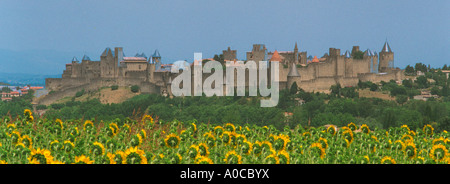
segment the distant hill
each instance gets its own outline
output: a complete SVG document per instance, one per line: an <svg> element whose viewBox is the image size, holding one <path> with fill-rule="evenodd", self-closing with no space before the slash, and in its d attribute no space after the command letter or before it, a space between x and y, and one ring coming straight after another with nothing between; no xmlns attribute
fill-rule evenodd
<svg viewBox="0 0 450 184"><path fill-rule="evenodd" d="M0 82L0 86L9 86L11 84Z"/></svg>
<svg viewBox="0 0 450 184"><path fill-rule="evenodd" d="M20 73L0 73L0 85L4 85L7 84L13 86L18 86L16 85L22 86L26 85L39 86L44 86L45 84L45 78L57 78L61 77L61 74L53 75L32 74Z"/></svg>

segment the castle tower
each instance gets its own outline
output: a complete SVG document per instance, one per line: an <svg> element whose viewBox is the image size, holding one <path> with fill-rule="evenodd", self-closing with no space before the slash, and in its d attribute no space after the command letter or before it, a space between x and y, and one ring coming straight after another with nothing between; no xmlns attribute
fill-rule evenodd
<svg viewBox="0 0 450 184"><path fill-rule="evenodd" d="M72 60L72 64L79 63L78 59L74 56Z"/></svg>
<svg viewBox="0 0 450 184"><path fill-rule="evenodd" d="M298 64L299 60L298 59L298 51L297 42L295 43L294 52L294 63L297 64Z"/></svg>
<svg viewBox="0 0 450 184"><path fill-rule="evenodd" d="M104 50L100 57L100 76L103 77L111 78L115 77L116 73L117 66L116 59L116 53L114 53L109 47Z"/></svg>
<svg viewBox="0 0 450 184"><path fill-rule="evenodd" d="M154 53L151 57L152 62L155 64L155 70L160 70L161 68L161 57L159 51L156 49Z"/></svg>
<svg viewBox="0 0 450 184"><path fill-rule="evenodd" d="M88 62L92 60L86 55L84 55L82 59L82 63L84 62Z"/></svg>
<svg viewBox="0 0 450 184"><path fill-rule="evenodd" d="M371 50L369 49L367 49L364 53L363 58L368 58L369 60L368 66L369 70L367 71L372 72L373 70L373 54Z"/></svg>
<svg viewBox="0 0 450 184"><path fill-rule="evenodd" d="M379 51L379 61L378 70L380 73L384 73L388 71L390 69L394 67L394 54L391 49L387 41L386 41L381 51L380 53Z"/></svg>
<svg viewBox="0 0 450 184"><path fill-rule="evenodd" d="M372 73L378 73L378 55L376 51L373 51L372 54L373 60L372 65L372 69L373 67Z"/></svg>
<svg viewBox="0 0 450 184"><path fill-rule="evenodd" d="M251 52L247 52L247 61L255 61L258 65L259 61L266 61L267 54L267 50L264 44L254 44Z"/></svg>
<svg viewBox="0 0 450 184"><path fill-rule="evenodd" d="M228 50L223 50L222 53L223 51L223 56L224 60L232 61L236 59L237 59L237 53L236 55L237 51L235 50L231 50L229 46L227 49Z"/></svg>
<svg viewBox="0 0 450 184"><path fill-rule="evenodd" d="M289 74L288 72L287 79L287 84L286 88L289 89L290 89L293 83L297 81L299 81L300 75L298 71L295 63L292 63L290 67ZM299 85L298 83L297 85Z"/></svg>

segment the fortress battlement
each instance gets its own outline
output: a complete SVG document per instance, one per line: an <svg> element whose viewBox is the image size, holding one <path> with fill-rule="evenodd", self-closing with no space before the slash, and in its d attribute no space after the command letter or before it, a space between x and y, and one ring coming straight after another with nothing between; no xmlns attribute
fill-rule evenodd
<svg viewBox="0 0 450 184"><path fill-rule="evenodd" d="M279 73L279 85L280 89L288 89L295 82L297 86L307 91L312 91L327 90L333 85L339 83L344 86L356 86L359 81L370 81L374 82L394 80L401 80L404 78L403 71L394 67L394 54L386 40L383 47L379 53L371 51L370 49L365 50L362 57L357 55L358 51L360 54L359 46L353 46L352 51L347 50L343 55L340 49L334 48L329 48L329 52L320 57L314 56L308 56L306 51L300 52L296 42L293 51L268 51L264 44L253 44L252 51L246 52L246 61L255 61L258 65L259 61L276 62L280 62ZM137 85L141 85L141 92L148 93L158 93L166 95L170 95L170 84L172 79L176 77L180 73L171 73L170 70L171 65L162 65L161 60L161 55L157 49L149 58L143 53L134 55L136 57L125 57L121 47L117 47L113 50L107 47L100 56L100 61L92 61L88 56L84 55L80 63L77 58L73 57L72 62L67 64L61 78L46 78L46 88L51 91L59 92L58 96L72 95L73 91L69 93L70 89L78 89L79 85L90 89L94 89L114 85L124 86ZM237 61L237 52L229 47L222 51L224 60L229 61Z"/></svg>

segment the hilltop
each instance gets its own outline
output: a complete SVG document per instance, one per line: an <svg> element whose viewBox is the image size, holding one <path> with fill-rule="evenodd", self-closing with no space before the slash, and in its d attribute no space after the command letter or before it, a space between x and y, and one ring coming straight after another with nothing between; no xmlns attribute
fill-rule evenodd
<svg viewBox="0 0 450 184"><path fill-rule="evenodd" d="M91 92L86 92L80 96L78 97L75 96L71 97L65 97L54 102L54 103L58 104L59 103L65 103L73 100L74 101L85 102L93 99L97 99L103 104L121 103L135 96L141 94L139 93L132 93L130 87L120 87L116 90L112 90L112 88L108 87L103 87L97 91Z"/></svg>

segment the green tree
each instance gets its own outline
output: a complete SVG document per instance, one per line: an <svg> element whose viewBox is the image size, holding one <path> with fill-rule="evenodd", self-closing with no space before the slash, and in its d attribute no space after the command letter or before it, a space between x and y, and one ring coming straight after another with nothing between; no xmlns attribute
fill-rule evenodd
<svg viewBox="0 0 450 184"><path fill-rule="evenodd" d="M416 75L416 71L415 71L414 67L413 67L409 65L407 65L405 69L405 74L408 75L412 76Z"/></svg>
<svg viewBox="0 0 450 184"><path fill-rule="evenodd" d="M331 95L339 98L341 95L341 88L342 88L340 84L338 83L339 84L334 85L333 84L330 88L331 93L329 94Z"/></svg>
<svg viewBox="0 0 450 184"><path fill-rule="evenodd" d="M378 89L378 85L374 83L373 82L370 86L370 91L377 91Z"/></svg>
<svg viewBox="0 0 450 184"><path fill-rule="evenodd" d="M290 90L290 94L293 95L297 93L298 91L298 87L296 82L295 82L291 85Z"/></svg>
<svg viewBox="0 0 450 184"><path fill-rule="evenodd" d="M437 86L433 86L430 91L431 94L433 95L437 95L441 96L441 91L439 87Z"/></svg>
<svg viewBox="0 0 450 184"><path fill-rule="evenodd" d="M445 130L449 131L450 129L450 117L448 116L447 116L440 118L437 122L438 124L438 128L437 126L438 131L441 131Z"/></svg>
<svg viewBox="0 0 450 184"><path fill-rule="evenodd" d="M352 58L355 59L363 59L364 54L365 53L359 50L358 51L352 52Z"/></svg>
<svg viewBox="0 0 450 184"><path fill-rule="evenodd" d="M400 95L396 96L396 102L402 105L406 102L408 101L408 96L404 95Z"/></svg>
<svg viewBox="0 0 450 184"><path fill-rule="evenodd" d="M421 63L416 63L415 66L415 70L416 72L420 71L424 73L428 71L428 69L426 65Z"/></svg>
<svg viewBox="0 0 450 184"><path fill-rule="evenodd" d="M0 90L5 93L10 93L12 90L8 87L4 87Z"/></svg>
<svg viewBox="0 0 450 184"><path fill-rule="evenodd" d="M408 88L412 88L413 87L413 83L411 79L406 79L402 80L402 85Z"/></svg>
<svg viewBox="0 0 450 184"><path fill-rule="evenodd" d="M421 76L417 77L415 82L418 86L418 88L423 89L423 88L427 88L429 87L429 83L426 77L424 76Z"/></svg>

